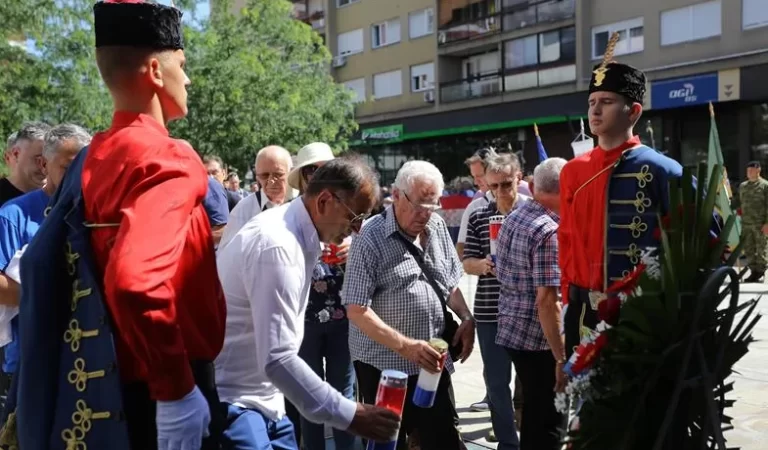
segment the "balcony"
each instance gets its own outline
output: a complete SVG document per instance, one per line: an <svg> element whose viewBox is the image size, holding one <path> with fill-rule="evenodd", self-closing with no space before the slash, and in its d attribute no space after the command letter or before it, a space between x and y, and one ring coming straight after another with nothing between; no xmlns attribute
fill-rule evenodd
<svg viewBox="0 0 768 450"><path fill-rule="evenodd" d="M440 25L438 31L438 44L441 46L449 44L478 38L504 32L517 30L535 25L556 22L569 19L575 17L575 0L547 0L536 2L524 3L505 7L500 12L477 18L465 18L473 15L473 9L468 7L452 9L451 19L446 23Z"/></svg>
<svg viewBox="0 0 768 450"><path fill-rule="evenodd" d="M325 12L323 8L323 2L319 0L292 0L293 4L292 17L297 20L304 22L311 26L315 31L322 32L325 28Z"/></svg>
<svg viewBox="0 0 768 450"><path fill-rule="evenodd" d="M440 83L440 102L449 103L492 96L507 92L513 92L546 87L569 83L576 80L576 66L574 61L559 61L554 63L514 69L503 69L459 80Z"/></svg>
<svg viewBox="0 0 768 450"><path fill-rule="evenodd" d="M440 101L444 103L454 102L496 95L503 91L503 83L502 70L486 73L459 80L440 83Z"/></svg>

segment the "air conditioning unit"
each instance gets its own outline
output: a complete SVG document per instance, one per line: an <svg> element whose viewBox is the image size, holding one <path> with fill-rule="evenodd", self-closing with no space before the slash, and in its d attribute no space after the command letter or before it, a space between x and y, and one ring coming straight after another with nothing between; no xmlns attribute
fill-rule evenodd
<svg viewBox="0 0 768 450"><path fill-rule="evenodd" d="M332 67L336 68L343 67L346 63L346 55L341 55L334 57L332 61Z"/></svg>
<svg viewBox="0 0 768 450"><path fill-rule="evenodd" d="M431 90L424 92L424 102L429 103L434 103L435 99L435 97L434 90Z"/></svg>

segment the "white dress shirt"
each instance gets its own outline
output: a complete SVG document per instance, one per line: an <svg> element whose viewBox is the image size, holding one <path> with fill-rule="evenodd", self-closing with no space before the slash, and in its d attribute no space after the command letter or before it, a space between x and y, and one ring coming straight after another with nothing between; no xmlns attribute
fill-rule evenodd
<svg viewBox="0 0 768 450"><path fill-rule="evenodd" d="M257 410L270 420L280 420L285 414L283 393L293 403L304 417L313 422L326 423L338 429L347 429L355 415L357 405L320 379L297 354L304 332L304 319L313 270L322 252L322 243L301 197L294 201L258 215L248 222L217 255L218 272L227 302L227 317L224 347L215 362L218 390L221 401Z"/></svg>
<svg viewBox="0 0 768 450"><path fill-rule="evenodd" d="M237 203L230 213L221 238L218 248L223 248L227 243L231 241L244 225L251 219L263 211L269 209L273 208L277 205L270 200L262 190L255 194L247 196Z"/></svg>

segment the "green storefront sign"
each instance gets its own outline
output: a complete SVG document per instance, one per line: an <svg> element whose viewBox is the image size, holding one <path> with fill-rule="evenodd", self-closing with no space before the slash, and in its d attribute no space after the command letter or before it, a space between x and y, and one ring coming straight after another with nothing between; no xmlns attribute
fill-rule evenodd
<svg viewBox="0 0 768 450"><path fill-rule="evenodd" d="M366 144L371 145L391 143L401 142L403 139L403 127L402 123L397 125L393 125L381 127L365 129L361 130L361 141Z"/></svg>

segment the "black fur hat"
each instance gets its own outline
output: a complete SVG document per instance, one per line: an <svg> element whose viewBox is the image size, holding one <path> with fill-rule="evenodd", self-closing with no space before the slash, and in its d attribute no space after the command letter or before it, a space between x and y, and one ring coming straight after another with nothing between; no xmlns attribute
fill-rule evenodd
<svg viewBox="0 0 768 450"><path fill-rule="evenodd" d="M612 61L615 46L619 37L618 33L614 33L609 42L604 55L603 62L595 67L592 73L589 89L589 93L604 91L617 93L625 96L634 101L642 104L646 90L646 77L643 72L631 66Z"/></svg>
<svg viewBox="0 0 768 450"><path fill-rule="evenodd" d="M137 0L109 0L97 2L94 6L96 48L111 46L122 46L160 50L175 50L184 49L181 19L182 13L178 8Z"/></svg>

